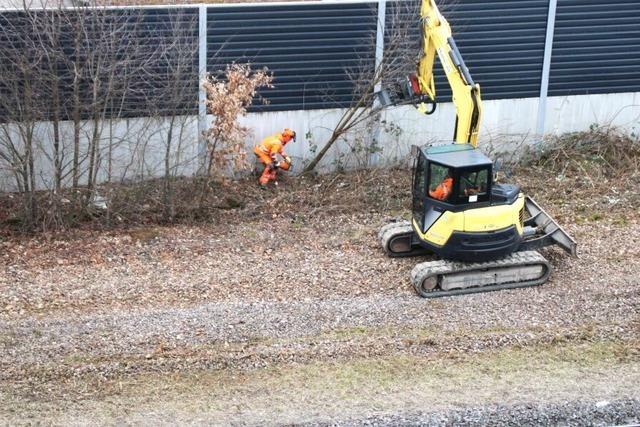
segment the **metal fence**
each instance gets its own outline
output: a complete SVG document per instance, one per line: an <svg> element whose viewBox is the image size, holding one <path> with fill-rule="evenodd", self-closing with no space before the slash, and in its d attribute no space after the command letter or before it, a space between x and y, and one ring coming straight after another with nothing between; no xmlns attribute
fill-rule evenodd
<svg viewBox="0 0 640 427"><path fill-rule="evenodd" d="M545 0L524 0L506 1L497 1L443 2L440 9L450 23L458 46L470 70L475 81L480 83L483 99L507 99L533 97L539 97L545 45L545 38L549 1ZM439 63L436 60L436 74L435 79L438 96L444 100L450 100L451 92ZM415 51L419 49L420 33L417 29L411 36L410 42L415 46ZM396 2L387 2L387 15L396 20L393 12ZM405 15L411 11L403 10L400 14ZM404 15L402 19L412 19Z"/></svg>
<svg viewBox="0 0 640 427"><path fill-rule="evenodd" d="M402 3L418 6L419 0L340 0L319 2L197 5L121 8L113 8L113 14L138 14L135 38L146 39L152 44L171 34L167 29L178 20L183 36L194 41L193 63L183 90L192 93L192 100L181 106L181 113L197 113L204 115L201 89L198 96L198 80L206 72L217 72L230 62L250 62L256 67L267 67L275 74L274 88L265 90L260 94L270 101L268 105L256 104L251 111L280 111L346 107L350 103L353 85L344 71L356 61L374 66L376 54L385 38L378 33L386 28L394 7ZM476 81L481 83L484 99L541 98L540 118L544 117L545 96L603 93L636 92L640 87L640 56L635 54L640 45L640 9L636 0L619 0L608 2L584 0L451 0L440 2L443 12L451 22L461 51ZM131 84L140 89L117 105L123 116L140 116L150 108L150 94L167 78L172 58L155 58ZM436 72L436 84L443 101L451 96L441 71ZM0 11L0 24L20 18L20 11ZM419 33L417 18L408 14L404 18L416 20L416 31L406 42L418 47ZM0 42L0 59L4 59L3 50L6 40ZM7 83L0 82L0 92Z"/></svg>
<svg viewBox="0 0 640 427"><path fill-rule="evenodd" d="M197 110L198 74L198 10L190 7L174 8L135 8L24 10L0 12L0 118L12 117L11 112L16 112L15 98L28 85L37 106L32 109L38 112L36 119L50 119L54 113L65 119L71 118L74 103L84 107L100 99L108 111L107 117L142 117L152 112L159 115L192 114ZM185 95L171 104L171 112L164 106L169 88L175 88ZM60 99L57 112L53 112L51 99L54 95ZM85 107L78 113L84 119L91 119L91 113ZM54 84L58 93L52 93Z"/></svg>
<svg viewBox="0 0 640 427"><path fill-rule="evenodd" d="M254 109L265 111L310 109L348 106L352 99L351 82L345 78L345 69L364 64L374 68L374 56L377 4L341 2L337 3L216 7L207 7L207 68L212 71L220 68L231 62L250 62L256 67L266 67L273 72L275 88L261 91L261 95L269 100L269 105L257 105Z"/></svg>
<svg viewBox="0 0 640 427"><path fill-rule="evenodd" d="M583 0L559 0L557 6L549 82L549 95L555 96L631 92L640 91L640 19L640 3L636 0L617 0L604 2Z"/></svg>

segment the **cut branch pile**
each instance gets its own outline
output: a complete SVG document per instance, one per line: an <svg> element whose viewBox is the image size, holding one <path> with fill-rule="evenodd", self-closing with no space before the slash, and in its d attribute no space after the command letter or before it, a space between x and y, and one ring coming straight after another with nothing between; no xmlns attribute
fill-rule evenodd
<svg viewBox="0 0 640 427"><path fill-rule="evenodd" d="M536 149L531 149L523 159L523 164L542 167L558 173L566 174L570 173L586 175L590 177L598 177L605 176L609 177L630 174L637 174L640 170L640 140L636 135L627 133L618 128L610 126L592 126L589 131L564 134L550 139Z"/></svg>

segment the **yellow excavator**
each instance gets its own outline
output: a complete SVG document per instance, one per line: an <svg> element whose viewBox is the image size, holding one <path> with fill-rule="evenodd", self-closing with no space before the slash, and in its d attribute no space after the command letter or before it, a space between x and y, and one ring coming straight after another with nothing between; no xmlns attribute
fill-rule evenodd
<svg viewBox="0 0 640 427"><path fill-rule="evenodd" d="M556 244L571 255L576 256L577 244L554 220L516 185L494 182L493 162L477 148L478 133L482 116L480 86L474 82L453 38L450 26L439 10L434 0L423 0L421 6L422 52L416 74L377 94L382 107L411 104L427 115L434 112L436 104L433 65L437 54L452 90L457 116L453 142L411 148L414 159L412 187L412 220L389 223L380 230L379 237L386 253L392 257L416 256L434 253L440 260L417 263L411 274L411 282L420 296L428 298L540 285L547 280L551 272L551 264L535 249Z"/></svg>

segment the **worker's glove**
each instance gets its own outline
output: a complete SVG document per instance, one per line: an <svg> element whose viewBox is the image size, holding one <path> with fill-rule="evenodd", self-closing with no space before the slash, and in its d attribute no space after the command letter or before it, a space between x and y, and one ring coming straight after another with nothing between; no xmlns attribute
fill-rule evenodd
<svg viewBox="0 0 640 427"><path fill-rule="evenodd" d="M289 156L285 156L285 159L286 163L291 164L292 162L291 158Z"/></svg>
<svg viewBox="0 0 640 427"><path fill-rule="evenodd" d="M285 171L288 171L290 168L290 163L285 162L283 161L284 162L279 162L278 165L279 168Z"/></svg>

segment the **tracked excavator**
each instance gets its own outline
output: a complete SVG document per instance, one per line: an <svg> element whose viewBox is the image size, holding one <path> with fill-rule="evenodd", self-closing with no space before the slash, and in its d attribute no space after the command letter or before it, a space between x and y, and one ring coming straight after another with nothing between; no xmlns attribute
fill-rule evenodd
<svg viewBox="0 0 640 427"><path fill-rule="evenodd" d="M423 262L416 265L411 272L411 282L420 296L430 298L540 285L548 279L552 269L550 263L535 249L554 244L576 257L577 244L533 199L523 194L517 185L495 183L493 162L477 148L482 109L480 86L474 82L452 35L450 26L439 10L434 0L423 0L421 6L422 50L416 73L377 94L382 107L412 104L424 114L432 114L437 106L433 70L434 61L437 54L451 88L457 114L453 142L413 147L412 220L389 223L380 230L379 237L386 253L392 257L435 255L439 260Z"/></svg>

